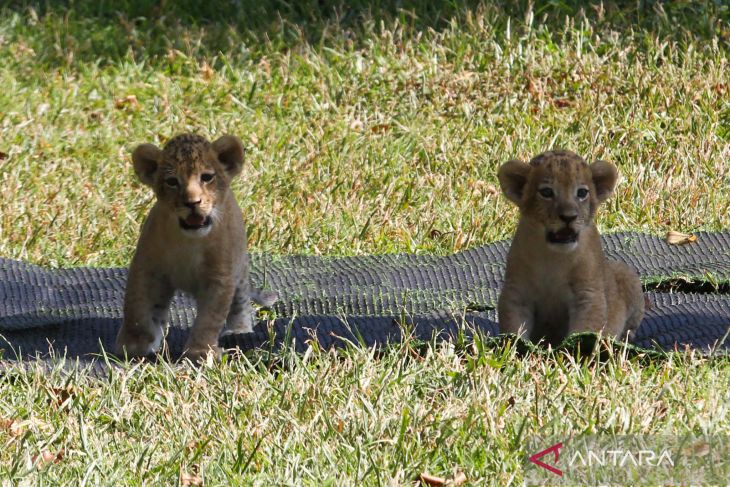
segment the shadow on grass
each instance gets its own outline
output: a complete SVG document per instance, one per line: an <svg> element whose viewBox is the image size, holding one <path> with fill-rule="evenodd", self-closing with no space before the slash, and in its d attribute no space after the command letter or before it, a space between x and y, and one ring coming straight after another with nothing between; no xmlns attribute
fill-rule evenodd
<svg viewBox="0 0 730 487"><path fill-rule="evenodd" d="M475 354L482 356L490 350L505 361L514 354L519 357L533 355L548 358L566 353L582 361L606 362L621 356L638 360L642 364L671 359L677 355L657 344L644 346L607 339L593 333L579 333L567 337L556 347L550 348L524 340L513 335L498 335L497 324L485 317L476 315L466 318L462 324L459 320L435 316L420 316L407 327L398 326L392 317L350 317L345 321L335 316L305 316L294 319L284 318L256 325L253 333L223 336L219 344L234 355L251 352L269 354L274 360L289 353L305 354L310 347L320 351L333 350L366 350L378 357L395 349L407 348L414 357L425 356L443 341L451 342L458 353L469 355ZM112 350L117 332L122 323L120 318L88 318L68 321L32 330L5 331L0 336L0 363L44 361L51 363L58 357L87 364L97 362L104 350ZM189 330L170 326L166 337L163 353L167 361L176 361L182 354ZM696 349L699 355L730 359L728 344L720 345L710 351L711 342L683 346L679 339L675 348L680 357L685 349ZM96 364L97 368L103 369L105 364Z"/></svg>
<svg viewBox="0 0 730 487"><path fill-rule="evenodd" d="M10 38L28 43L46 65L67 65L80 62L109 64L131 57L153 63L164 59L173 49L195 59L208 59L221 53L230 58L257 58L269 53L290 49L302 44L350 49L363 45L381 30L391 30L397 25L404 38L429 30L441 31L453 23L468 24L478 17L500 39L506 39L506 30L519 35L529 11L535 12L533 25L546 25L554 37L561 34L568 18L578 23L585 17L595 29L630 35L689 40L718 38L726 49L730 43L730 7L719 1L689 2L630 1L608 2L583 2L575 0L474 2L461 0L443 1L414 0L350 1L312 0L290 1L277 0L147 1L142 0L102 1L72 1L0 2L0 17Z"/></svg>

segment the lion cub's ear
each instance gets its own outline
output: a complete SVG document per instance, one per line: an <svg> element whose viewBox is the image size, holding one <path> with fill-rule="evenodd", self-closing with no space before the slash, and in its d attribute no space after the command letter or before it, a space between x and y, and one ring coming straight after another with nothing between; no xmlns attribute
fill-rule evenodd
<svg viewBox="0 0 730 487"><path fill-rule="evenodd" d="M152 186L154 182L154 176L158 166L162 153L162 152L159 148L152 144L141 144L134 150L132 155L134 170L141 182L148 186Z"/></svg>
<svg viewBox="0 0 730 487"><path fill-rule="evenodd" d="M245 150L242 143L238 137L227 135L219 138L212 143L213 150L216 152L218 159L225 168L229 176L233 177L241 172L243 164Z"/></svg>
<svg viewBox="0 0 730 487"><path fill-rule="evenodd" d="M599 203L605 201L612 193L618 178L618 170L614 165L606 161L598 160L590 165L590 168L594 185L596 189L596 196Z"/></svg>
<svg viewBox="0 0 730 487"><path fill-rule="evenodd" d="M530 165L520 160L510 160L502 165L498 172L498 178L502 191L507 198L514 203L519 206L522 200L524 190L530 170Z"/></svg>

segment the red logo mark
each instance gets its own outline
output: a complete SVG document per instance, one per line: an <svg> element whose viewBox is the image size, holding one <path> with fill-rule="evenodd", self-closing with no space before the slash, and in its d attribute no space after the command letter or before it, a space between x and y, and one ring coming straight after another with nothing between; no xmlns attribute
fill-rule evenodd
<svg viewBox="0 0 730 487"><path fill-rule="evenodd" d="M559 476L563 476L563 472L559 469L538 459L552 452L554 453L554 458L553 462L557 462L559 458L559 451L563 446L562 441L548 448L529 457L529 461Z"/></svg>

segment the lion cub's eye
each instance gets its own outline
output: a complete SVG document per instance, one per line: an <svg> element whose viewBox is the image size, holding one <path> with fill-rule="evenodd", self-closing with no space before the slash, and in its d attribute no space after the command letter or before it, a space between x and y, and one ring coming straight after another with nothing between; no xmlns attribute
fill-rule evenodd
<svg viewBox="0 0 730 487"><path fill-rule="evenodd" d="M178 182L177 178L171 177L169 177L164 180L164 181L167 186L172 187L177 187L179 183Z"/></svg>
<svg viewBox="0 0 730 487"><path fill-rule="evenodd" d="M578 198L582 200L583 199L585 199L588 195L589 192L588 189L584 188L579 188L576 193Z"/></svg>
<svg viewBox="0 0 730 487"><path fill-rule="evenodd" d="M548 199L553 197L554 193L553 189L548 187L544 187L539 189L538 192L543 198L547 198Z"/></svg>
<svg viewBox="0 0 730 487"><path fill-rule="evenodd" d="M205 183L211 182L214 178L215 177L215 173L205 173L201 174L201 181Z"/></svg>

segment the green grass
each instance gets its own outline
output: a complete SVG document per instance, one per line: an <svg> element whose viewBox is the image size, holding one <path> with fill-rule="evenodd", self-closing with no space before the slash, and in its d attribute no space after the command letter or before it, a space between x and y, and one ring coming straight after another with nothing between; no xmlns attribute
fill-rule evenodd
<svg viewBox="0 0 730 487"><path fill-rule="evenodd" d="M131 3L132 17L82 4L74 11L6 7L0 25L0 108L3 136L0 181L7 194L0 219L0 255L53 266L126 264L131 257L140 223L152 200L150 192L133 179L128 155L137 143L162 142L179 132L192 130L212 137L228 131L241 136L248 146L248 166L234 187L247 216L251 250L278 253L351 254L424 251L446 253L508 236L515 225L516 210L495 191L497 165L512 157L527 158L551 147L571 148L590 159L601 157L617 163L623 176L616 195L600 215L602 230L718 229L728 226L728 150L730 113L727 54L730 33L728 8L710 3L694 12L643 9L622 11L541 7L533 10L445 5L433 12L416 1L410 9L339 9L293 11L264 6L231 19L237 30L218 19L192 24L174 18L179 13L146 21L142 6ZM115 100L134 95L139 104L115 108Z"/></svg>
<svg viewBox="0 0 730 487"><path fill-rule="evenodd" d="M416 354L410 341L377 357L365 349L352 349L331 354L315 350L303 356L282 352L273 368L264 355L200 369L168 365L144 366L116 372L101 383L82 374L67 376L35 369L5 378L0 384L3 401L0 414L6 424L0 430L0 477L14 481L42 478L42 483L78 485L83 479L90 485L175 484L183 472L201 477L207 485L408 485L424 471L450 478L455 470L465 473L472 485L521 483L525 450L527 436L561 437L584 434L651 434L718 433L730 431L730 365L726 359L714 363L691 353L649 364L617 354L604 362L577 362L567 354L517 356L511 348L495 349L478 340L464 347L432 343ZM56 463L33 461L43 451L62 456Z"/></svg>
<svg viewBox="0 0 730 487"><path fill-rule="evenodd" d="M625 2L623 6L561 2L497 2L484 5L468 2L258 2L129 2L37 2L33 8L14 2L0 2L0 187L4 188L0 225L0 255L55 267L127 265L152 194L133 179L129 154L138 142L163 142L181 131L239 135L248 147L247 167L233 188L247 216L250 249L270 253L357 254L392 252L449 253L509 236L516 222L516 211L496 190L496 168L505 160L559 147L615 162L623 176L615 196L602 210L598 221L603 231L715 230L730 227L730 74L730 9L722 2ZM108 382L35 370L4 375L0 381L0 478L29 483L151 484L179 482L181 472L200 475L208 486L233 482L288 485L409 484L423 470L448 477L460 469L473 484L521 482L520 440L533 434L730 432L729 365L688 354L649 365L619 356L602 363L576 363L564 355L519 357L476 341L455 352L450 346L431 344L415 356L408 343L377 356L365 350L295 356L284 350L271 359L255 355L245 361L196 369L157 365L115 372ZM64 453L57 463L39 467L30 460L41 452ZM138 104L115 102L133 94Z"/></svg>

